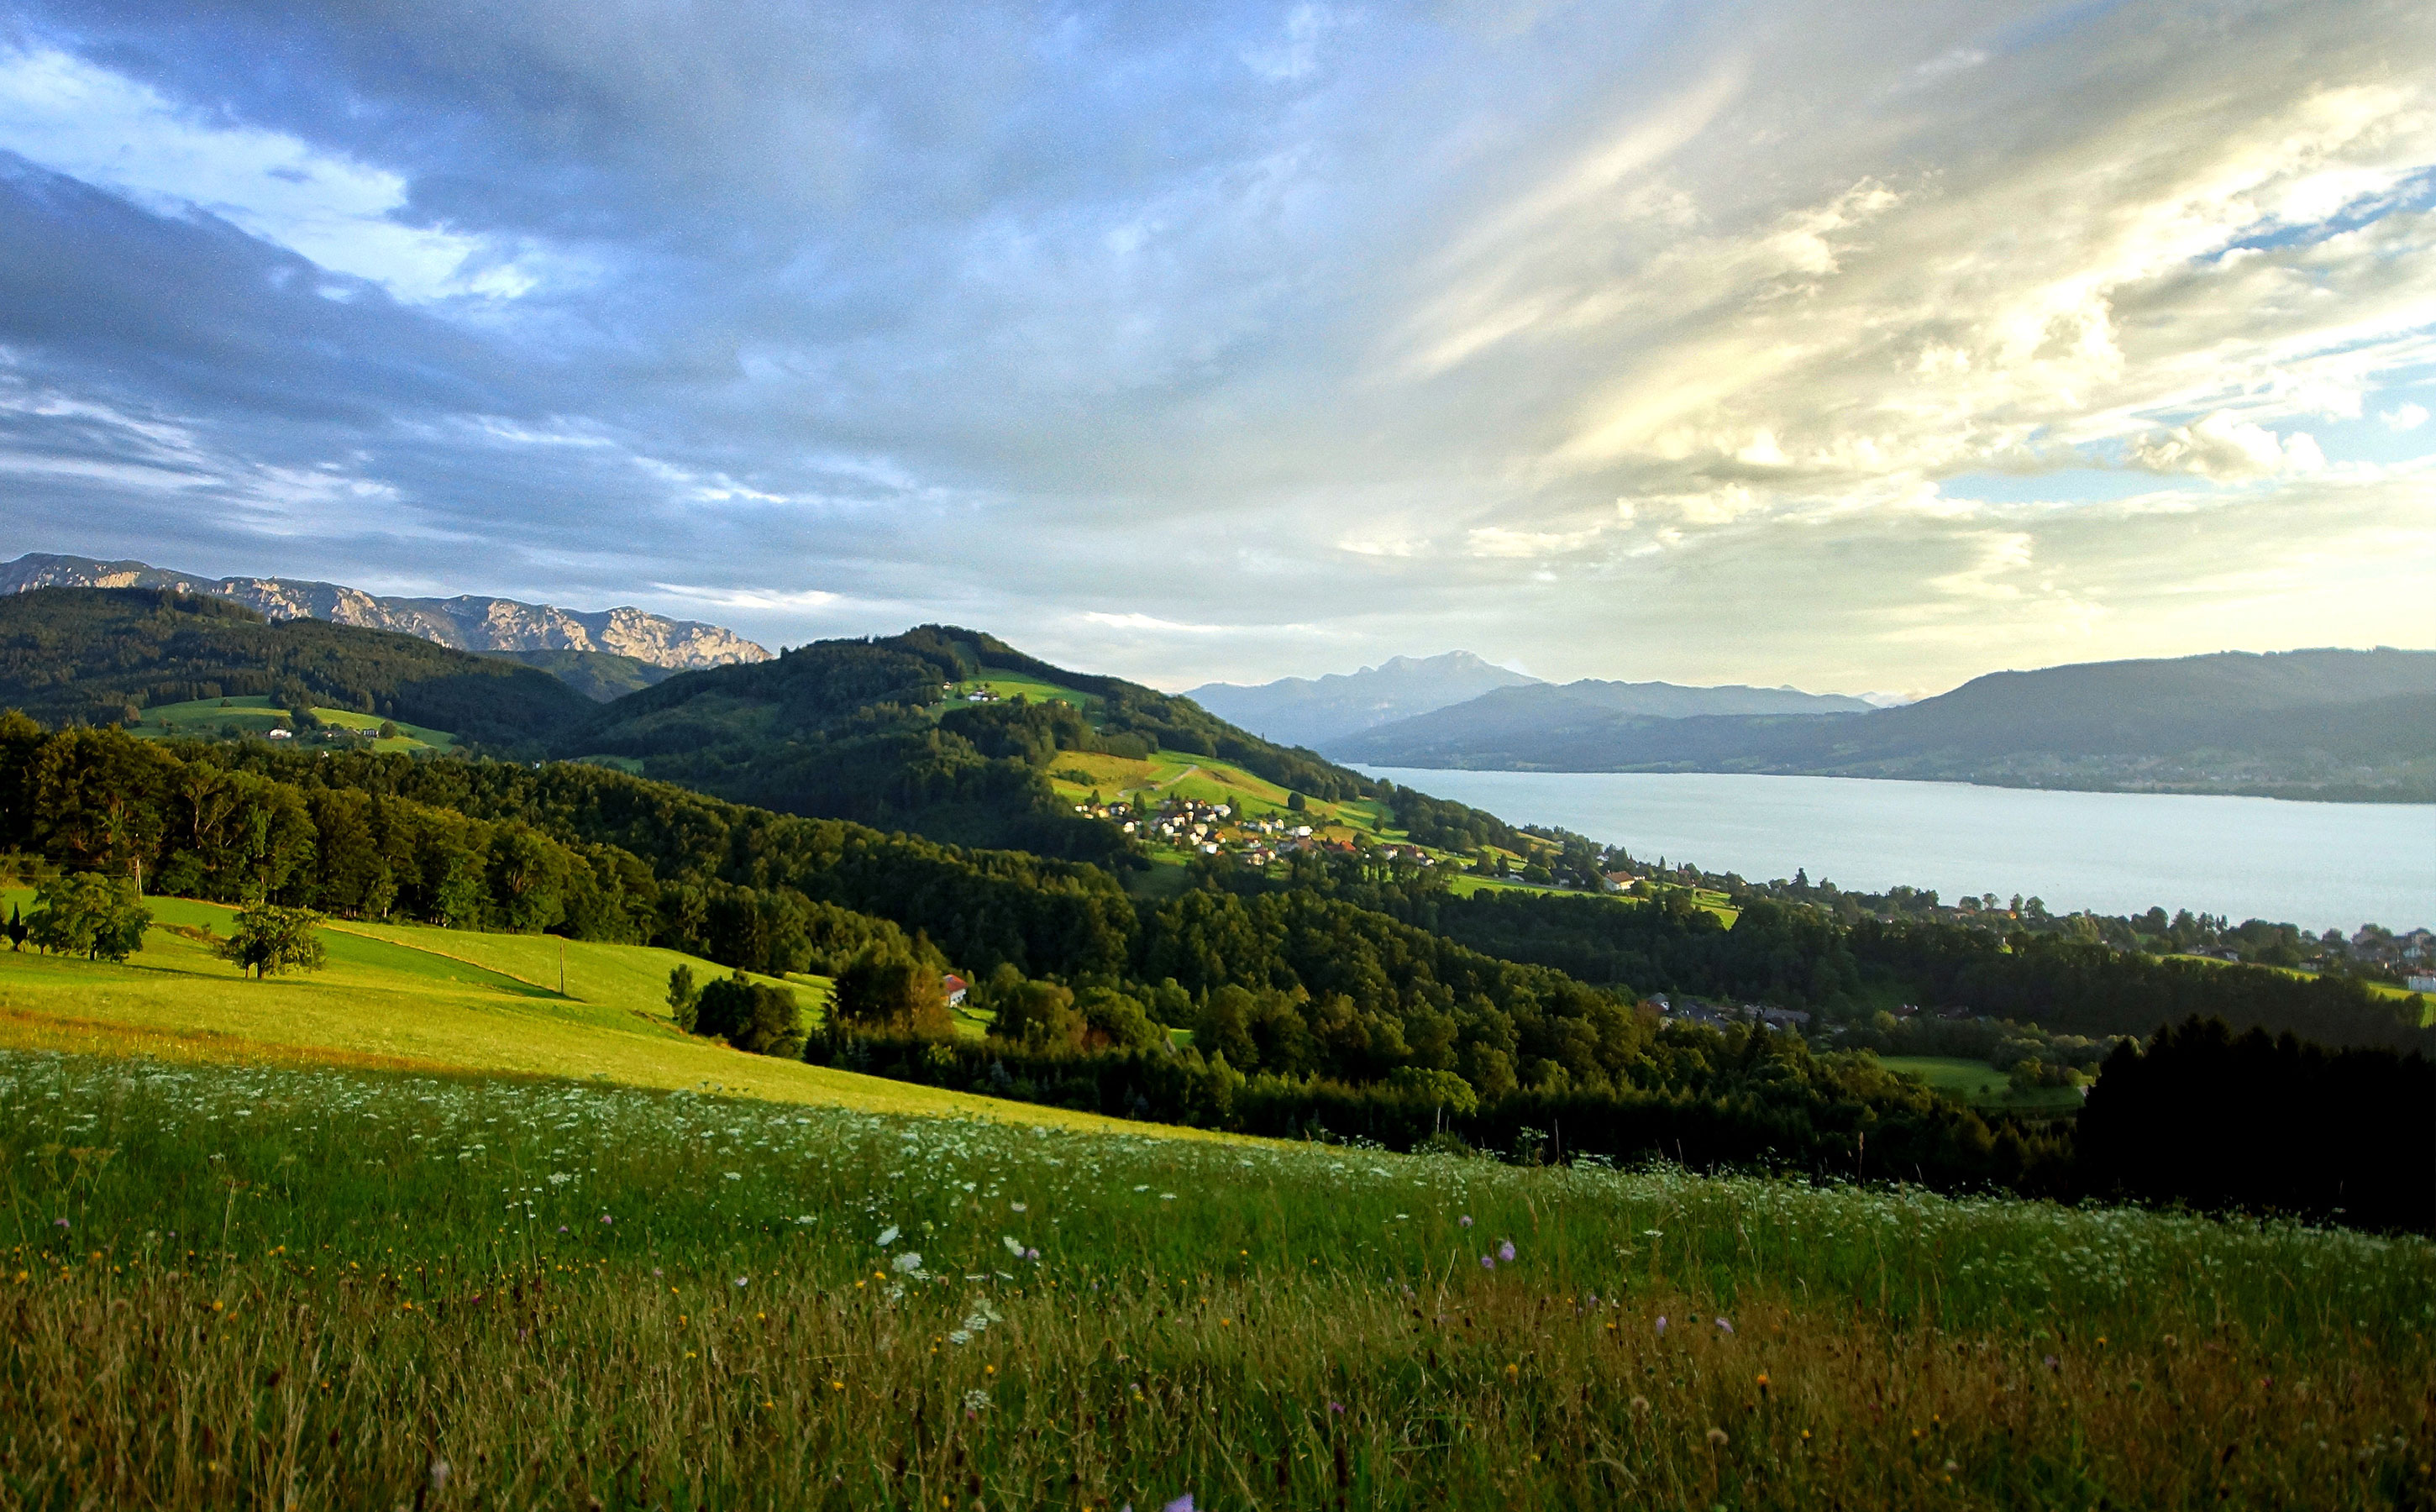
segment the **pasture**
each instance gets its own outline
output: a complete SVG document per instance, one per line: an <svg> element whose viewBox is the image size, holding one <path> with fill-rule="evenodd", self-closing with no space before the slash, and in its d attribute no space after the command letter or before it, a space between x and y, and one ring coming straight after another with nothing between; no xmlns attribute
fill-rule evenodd
<svg viewBox="0 0 2436 1512"><path fill-rule="evenodd" d="M140 722L128 727L130 734L148 739L192 738L208 739L231 733L262 737L291 722L268 695L248 695L159 705L146 708ZM385 739L376 733L384 722L382 717L350 710L315 707L314 714L326 725L372 734L365 749L387 753L445 748L457 744L454 734L403 721L392 721L399 734Z"/></svg>
<svg viewBox="0 0 2436 1512"><path fill-rule="evenodd" d="M0 1052L0 1175L10 1229L0 1415L10 1505L648 1507L2389 1507L2427 1502L2436 1254L2426 1241L1894 1190L1171 1138L1153 1127L1104 1133L531 1080L215 1066Z"/></svg>

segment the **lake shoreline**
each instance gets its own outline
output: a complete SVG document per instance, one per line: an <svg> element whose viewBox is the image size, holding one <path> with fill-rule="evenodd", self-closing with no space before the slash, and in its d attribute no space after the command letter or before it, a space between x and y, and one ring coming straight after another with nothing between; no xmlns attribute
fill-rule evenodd
<svg viewBox="0 0 2436 1512"><path fill-rule="evenodd" d="M1874 894L1899 885L1958 895L2039 895L2051 911L2132 914L2153 906L2351 931L2366 921L2404 930L2436 921L2436 805L2309 802L2238 794L2097 791L1931 780L1747 773L1607 773L1363 767L1366 774L1484 809L1514 824L1564 828L1633 854L1766 881L1797 875Z"/></svg>
<svg viewBox="0 0 2436 1512"><path fill-rule="evenodd" d="M1812 779L1853 782L1902 782L2017 791L2118 794L2146 797L2237 797L2295 804L2372 805L2436 808L2436 792L2359 788L2331 788L2301 794L2279 788L2218 786L2205 787L2134 787L2096 783L2011 781L1989 777L1897 776L1812 772L1755 772L1711 769L1588 769L1520 766L1375 767L1362 763L1348 764L1366 773L1462 772L1467 773L1508 773L1557 776L1679 776L1696 775Z"/></svg>

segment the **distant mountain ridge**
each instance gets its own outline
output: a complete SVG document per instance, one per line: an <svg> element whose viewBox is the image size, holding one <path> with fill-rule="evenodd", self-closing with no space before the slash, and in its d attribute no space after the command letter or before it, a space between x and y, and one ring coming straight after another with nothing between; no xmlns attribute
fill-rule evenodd
<svg viewBox="0 0 2436 1512"><path fill-rule="evenodd" d="M276 621L220 595L186 595L168 589L43 587L0 597L0 708L15 708L52 724L126 725L161 705L269 695L288 706L328 707L396 720L520 751L588 716L594 705L568 685L540 669L430 643L422 637L332 623L303 615Z"/></svg>
<svg viewBox="0 0 2436 1512"><path fill-rule="evenodd" d="M1857 698L1742 686L1698 687L1662 683L1627 683L1585 680L1566 685L1539 684L1500 689L1431 713L1340 738L1323 748L1334 759L1384 765L1539 768L1548 766L1551 747L1570 751L1580 741L1625 725L1662 725L1702 718L1750 716L1810 718L1870 713L1871 705Z"/></svg>
<svg viewBox="0 0 2436 1512"><path fill-rule="evenodd" d="M207 577L151 566L139 561L105 561L47 553L30 553L0 565L0 594L43 587L161 588L231 599L273 620L305 618L409 634L457 650L526 659L566 677L568 661L542 653L604 653L669 672L769 660L772 652L724 628L702 622L675 620L625 605L595 613L473 595L436 600L378 596L339 583L281 578ZM590 695L636 681L633 668L604 668L593 670L594 687L568 677Z"/></svg>
<svg viewBox="0 0 2436 1512"><path fill-rule="evenodd" d="M1507 689L1331 743L1331 757L1379 766L1598 772L1696 771L1913 778L2123 791L2236 792L2294 797L2436 801L2436 652L2381 648L2372 651L2328 649L2095 663L1988 674L1942 695L1901 707L1805 717L1762 712L1673 718L1547 697L1564 689Z"/></svg>
<svg viewBox="0 0 2436 1512"><path fill-rule="evenodd" d="M1498 688L1539 683L1536 678L1489 663L1469 652L1457 651L1425 658L1398 656L1350 674L1328 674L1316 679L1288 677L1262 685L1208 684L1182 694L1218 717L1270 740L1309 747L1338 737L1460 703Z"/></svg>

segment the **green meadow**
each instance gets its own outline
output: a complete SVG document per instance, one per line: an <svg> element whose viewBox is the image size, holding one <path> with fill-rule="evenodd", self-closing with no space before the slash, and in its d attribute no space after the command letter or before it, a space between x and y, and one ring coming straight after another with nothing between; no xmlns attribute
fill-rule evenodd
<svg viewBox="0 0 2436 1512"><path fill-rule="evenodd" d="M2428 1501L2436 1253L2427 1242L2132 1211L1582 1166L1561 1168L1017 1123L977 1105L929 1116L566 1081L222 1065L0 1051L0 1499L19 1506L1152 1508L1467 1507L2398 1507Z"/></svg>
<svg viewBox="0 0 2436 1512"><path fill-rule="evenodd" d="M675 1029L664 996L670 967L688 964L701 982L728 969L670 949L347 921L320 930L329 962L325 970L251 981L216 955L204 932L224 938L235 911L219 905L157 896L147 900L156 918L143 948L119 965L0 949L0 1047L145 1056L167 1061L369 1067L522 1077L579 1077L635 1087L713 1089L740 1095L878 1111L963 1113L984 1111L1019 1121L1097 1125L1105 1121L1058 1109L1014 1104L741 1053ZM788 978L811 1020L825 1013L831 984L824 978ZM0 906L27 907L33 895L24 888L0 891ZM558 990L561 950L566 960L566 991Z"/></svg>
<svg viewBox="0 0 2436 1512"><path fill-rule="evenodd" d="M247 735L267 736L270 730L290 725L285 711L265 694L155 705L143 710L141 722L129 726L130 733L148 739L211 738L231 730ZM385 721L380 716L341 709L316 707L313 714L326 725L373 734L366 749L381 752L405 752L453 747L458 741L452 733L402 721L392 721L399 734L385 738L376 734Z"/></svg>
<svg viewBox="0 0 2436 1512"><path fill-rule="evenodd" d="M673 1029L662 995L675 951L392 925L332 925L324 971L251 982L211 952L230 910L156 897L156 928L123 965L0 951L0 1506L1152 1508L1452 1507L2362 1507L2427 1504L2436 1444L2436 1247L2426 1241L2159 1213L1582 1164L1565 1168L1209 1137L752 1057Z"/></svg>
<svg viewBox="0 0 2436 1512"><path fill-rule="evenodd" d="M1005 701L1020 696L1032 702L1064 702L1088 714L1095 713L1105 701L1095 695L1053 683L1033 674L1000 669L983 668L980 676L952 685L946 704L939 706L943 709L956 707L967 694L988 692Z"/></svg>

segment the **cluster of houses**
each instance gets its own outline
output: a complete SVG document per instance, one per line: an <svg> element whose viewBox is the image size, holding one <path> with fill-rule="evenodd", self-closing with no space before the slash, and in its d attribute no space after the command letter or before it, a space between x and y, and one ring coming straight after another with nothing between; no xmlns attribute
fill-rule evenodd
<svg viewBox="0 0 2436 1512"><path fill-rule="evenodd" d="M1351 840L1317 836L1313 826L1290 815L1255 819L1244 817L1234 805L1170 796L1154 808L1142 804L1093 801L1074 804L1074 813L1113 823L1126 835L1210 856L1233 853L1245 866L1265 867L1285 857L1307 852L1350 855L1362 849ZM1433 866L1437 860L1418 845L1386 843L1368 851L1382 859Z"/></svg>
<svg viewBox="0 0 2436 1512"><path fill-rule="evenodd" d="M2402 932L2391 932L2372 927L2363 927L2351 937L2348 944L2351 954L2358 960L2407 966L2425 964L2436 966L2436 932L2424 928Z"/></svg>
<svg viewBox="0 0 2436 1512"><path fill-rule="evenodd" d="M1722 1028L1736 1024L1756 1023L1774 1032L1805 1033L1813 1017L1807 1012L1752 1003L1712 1002L1687 996L1661 994L1649 999L1657 1007L1663 1021L1674 1023L1692 1023Z"/></svg>

